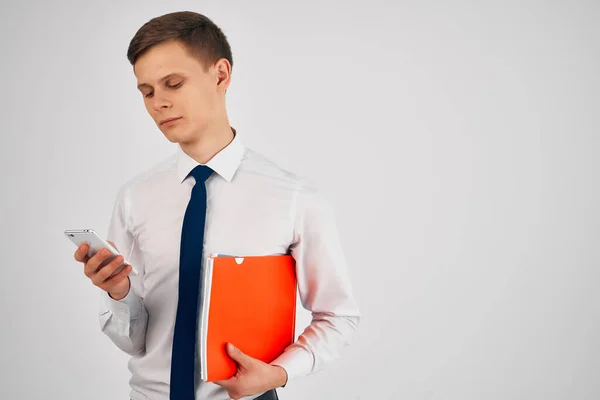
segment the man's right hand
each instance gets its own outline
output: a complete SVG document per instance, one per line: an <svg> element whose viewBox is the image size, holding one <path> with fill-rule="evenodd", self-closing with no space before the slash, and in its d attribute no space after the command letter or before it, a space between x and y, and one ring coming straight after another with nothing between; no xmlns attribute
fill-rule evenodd
<svg viewBox="0 0 600 400"><path fill-rule="evenodd" d="M130 283L128 275L132 269L131 265L127 265L124 269L114 276L110 277L113 272L123 263L124 259L121 255L114 258L110 263L99 269L100 264L110 255L110 251L105 248L97 252L94 256L90 257L87 254L89 249L88 245L84 243L75 251L74 256L75 260L84 264L84 273L92 282L96 286L108 292L111 297L116 300L120 300L126 296L130 289ZM116 248L114 244L109 241L112 246Z"/></svg>

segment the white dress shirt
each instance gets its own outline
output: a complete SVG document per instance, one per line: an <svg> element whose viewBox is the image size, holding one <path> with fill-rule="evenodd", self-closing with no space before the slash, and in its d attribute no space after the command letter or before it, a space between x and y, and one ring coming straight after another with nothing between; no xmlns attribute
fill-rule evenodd
<svg viewBox="0 0 600 400"><path fill-rule="evenodd" d="M312 322L292 345L271 364L283 367L288 375L288 384L296 378L314 373L339 356L342 349L349 344L361 316L354 299L331 205L306 180L286 171L242 144L234 128L233 141L206 163L214 172L207 182L207 212L203 254L220 253L240 256L290 254L296 259L299 297L304 308L312 312ZM115 201L107 237L139 272L139 276L130 276L131 289L125 298L116 301L102 290L99 316L101 329L121 350L132 356L128 364L131 373L130 396L133 400L169 400L171 354L177 305L181 231L184 216L195 180L189 173L199 164L178 147L175 153L149 170L135 177L121 187ZM198 376L196 384L196 399L216 400L229 398L225 389L218 385L202 381ZM245 397L252 400L260 394Z"/></svg>

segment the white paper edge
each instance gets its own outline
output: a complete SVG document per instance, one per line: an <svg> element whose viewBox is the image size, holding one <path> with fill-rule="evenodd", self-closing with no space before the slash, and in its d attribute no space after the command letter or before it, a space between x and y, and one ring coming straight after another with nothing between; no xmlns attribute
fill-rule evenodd
<svg viewBox="0 0 600 400"><path fill-rule="evenodd" d="M201 314L202 318L201 325L201 336L200 334L201 348L200 360L201 366L201 379L206 381L207 377L207 340L208 317L210 306L210 293L212 276L213 262L212 256L207 259L207 260L203 275L203 293L202 310Z"/></svg>

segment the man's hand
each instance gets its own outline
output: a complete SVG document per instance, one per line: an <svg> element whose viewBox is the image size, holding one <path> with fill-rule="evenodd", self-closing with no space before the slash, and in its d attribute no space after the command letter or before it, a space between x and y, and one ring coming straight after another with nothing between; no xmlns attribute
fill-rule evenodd
<svg viewBox="0 0 600 400"><path fill-rule="evenodd" d="M236 400L246 396L252 395L265 392L269 390L283 386L287 381L287 374L284 368L267 364L260 360L251 357L245 354L230 343L226 346L228 355L237 363L237 370L235 375L230 379L213 382L227 389L229 395L232 399Z"/></svg>
<svg viewBox="0 0 600 400"><path fill-rule="evenodd" d="M132 268L129 264L120 272L111 277L112 273L123 263L123 256L118 256L103 268L98 268L102 263L110 254L109 249L103 249L92 257L87 256L89 245L85 243L78 247L74 255L75 260L84 264L84 273L92 282L96 286L108 292L111 297L116 300L120 300L126 296L130 289L130 283L128 275ZM115 244L109 241L112 246L116 248Z"/></svg>

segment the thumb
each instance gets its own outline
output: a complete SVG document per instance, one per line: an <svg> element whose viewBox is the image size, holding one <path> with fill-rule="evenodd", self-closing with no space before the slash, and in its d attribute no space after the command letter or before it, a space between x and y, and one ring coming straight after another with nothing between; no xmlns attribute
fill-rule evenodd
<svg viewBox="0 0 600 400"><path fill-rule="evenodd" d="M231 343L227 343L227 351L230 357L241 365L247 365L251 358L236 347Z"/></svg>

